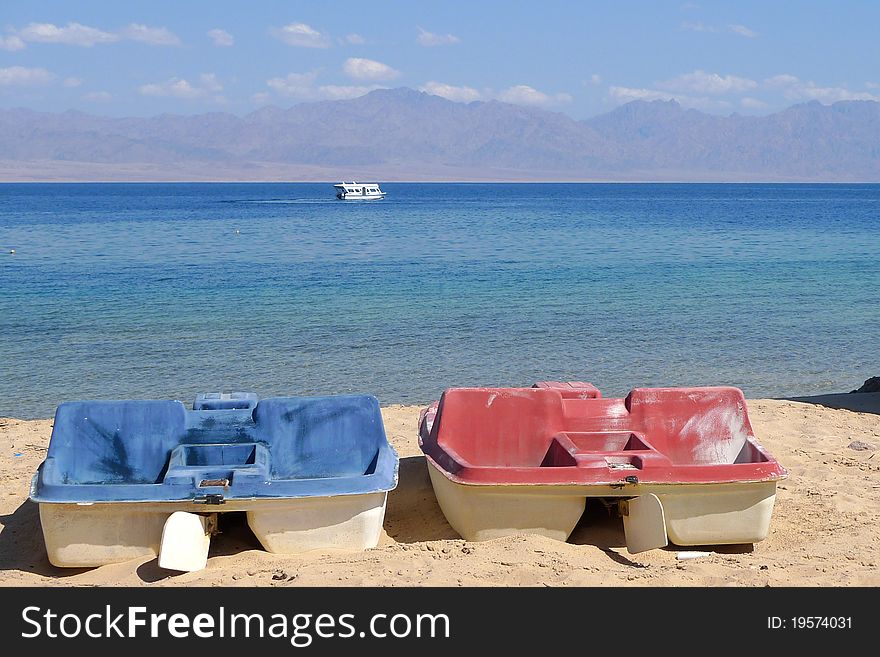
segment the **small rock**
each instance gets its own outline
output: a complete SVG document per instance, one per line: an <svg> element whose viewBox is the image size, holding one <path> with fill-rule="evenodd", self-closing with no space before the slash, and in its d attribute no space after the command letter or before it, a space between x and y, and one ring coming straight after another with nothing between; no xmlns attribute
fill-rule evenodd
<svg viewBox="0 0 880 657"><path fill-rule="evenodd" d="M769 566L765 564L766 565L761 565L759 569L762 570L768 570L769 568Z"/></svg>
<svg viewBox="0 0 880 657"><path fill-rule="evenodd" d="M232 575L232 580L234 580L236 581L241 579L241 575L239 574L236 574Z"/></svg>
<svg viewBox="0 0 880 657"><path fill-rule="evenodd" d="M880 377L872 377L867 379L861 387L855 390L851 391L851 393L861 393L880 392Z"/></svg>
<svg viewBox="0 0 880 657"><path fill-rule="evenodd" d="M848 448L857 451L873 451L877 449L877 446L873 444L860 441L852 441L848 446Z"/></svg>
<svg viewBox="0 0 880 657"><path fill-rule="evenodd" d="M712 552L692 551L683 551L677 553L677 560L685 560L708 557L712 555Z"/></svg>

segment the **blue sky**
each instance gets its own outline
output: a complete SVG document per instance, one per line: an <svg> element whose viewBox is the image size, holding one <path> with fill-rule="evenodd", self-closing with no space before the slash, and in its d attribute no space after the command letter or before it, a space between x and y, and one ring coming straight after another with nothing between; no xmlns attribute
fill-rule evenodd
<svg viewBox="0 0 880 657"><path fill-rule="evenodd" d="M107 115L142 115L223 111L244 114L265 105L289 106L304 101L354 97L377 87L409 86L461 101L498 99L560 111L578 118L593 116L633 99L676 98L684 105L716 113L766 114L806 100L880 99L880 2L741 1L737 2L582 2L448 1L428 3L399 1L335 2L188 0L116 1L0 0L0 106L56 111L75 109Z"/></svg>

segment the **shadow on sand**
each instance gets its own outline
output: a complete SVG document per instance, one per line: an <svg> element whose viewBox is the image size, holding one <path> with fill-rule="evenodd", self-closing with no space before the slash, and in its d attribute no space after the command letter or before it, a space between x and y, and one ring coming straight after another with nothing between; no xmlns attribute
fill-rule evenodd
<svg viewBox="0 0 880 657"><path fill-rule="evenodd" d="M249 551L263 551L263 547L250 528L245 512L229 512L218 514L219 533L212 535L208 558L237 555ZM141 564L137 569L136 574L143 582L154 583L181 575L179 571L167 570L159 567L158 558L154 558Z"/></svg>
<svg viewBox="0 0 880 657"><path fill-rule="evenodd" d="M809 403L834 409L840 409L864 413L880 414L880 392L872 392L868 393L844 393L799 397L788 397L784 400Z"/></svg>
<svg viewBox="0 0 880 657"><path fill-rule="evenodd" d="M600 548L611 560L623 565L641 568L647 567L627 557L626 542L622 519L612 510L611 512L597 500L588 499L584 513L567 542L578 545L591 545ZM741 554L754 552L754 544L683 546L670 544L663 549L668 552L693 551L715 552L721 554Z"/></svg>
<svg viewBox="0 0 880 657"><path fill-rule="evenodd" d="M43 539L39 516L39 508L36 503L26 500L11 514L0 516L0 570L26 572L44 576L62 578L80 574L89 569L83 568L57 568L49 562Z"/></svg>
<svg viewBox="0 0 880 657"><path fill-rule="evenodd" d="M428 473L426 460L424 456L401 457L399 465L399 484L388 496L384 528L388 535L397 542L406 543L461 538L448 523L437 502Z"/></svg>
<svg viewBox="0 0 880 657"><path fill-rule="evenodd" d="M38 505L26 500L12 514L0 516L0 570L25 572L48 577L65 578L81 574L95 568L61 568L53 566L48 560L40 524ZM220 514L220 533L212 539L209 557L228 556L251 550L263 550L261 545L247 523L244 512ZM158 560L154 558L138 566L137 575L144 582L153 583L173 576L180 573L159 568Z"/></svg>
<svg viewBox="0 0 880 657"><path fill-rule="evenodd" d="M384 528L393 540L403 543L456 539L461 538L447 522L436 500L423 455L400 459L399 486L389 493ZM62 578L81 574L90 568L58 568L49 563L42 537L37 504L25 500L12 514L0 516L0 570L28 572L44 576ZM596 500L588 500L585 512L567 542L577 545L592 545L598 547L612 560L620 564L640 568L645 566L632 560L625 555L626 543L621 519ZM226 556L263 548L249 527L244 513L221 514L221 533L211 541L210 557ZM172 576L177 573L159 568L157 559L152 559L138 566L137 575L143 582L154 583ZM697 550L729 554L752 552L753 545L707 546L680 547L669 545L666 551ZM854 396L873 396L876 410L868 411L880 413L880 393ZM795 401L844 397L851 395L831 395L818 398L802 398Z"/></svg>

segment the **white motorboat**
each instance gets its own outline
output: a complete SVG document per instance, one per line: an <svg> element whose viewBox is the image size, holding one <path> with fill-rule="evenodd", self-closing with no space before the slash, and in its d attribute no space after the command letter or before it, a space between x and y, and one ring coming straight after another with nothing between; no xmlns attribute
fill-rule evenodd
<svg viewBox="0 0 880 657"><path fill-rule="evenodd" d="M338 184L334 185L337 199L344 200L375 200L384 198L385 194L380 188L378 183L343 182Z"/></svg>

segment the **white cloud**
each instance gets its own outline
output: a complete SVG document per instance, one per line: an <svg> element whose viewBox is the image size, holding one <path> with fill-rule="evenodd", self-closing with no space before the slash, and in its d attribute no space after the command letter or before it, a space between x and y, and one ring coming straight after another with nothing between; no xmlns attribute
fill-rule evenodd
<svg viewBox="0 0 880 657"><path fill-rule="evenodd" d="M112 94L106 91L98 91L85 94L83 97L84 100L92 102L107 102L113 99Z"/></svg>
<svg viewBox="0 0 880 657"><path fill-rule="evenodd" d="M315 82L317 75L315 72L301 74L297 73L291 73L283 78L278 77L267 80L267 85L278 94L287 96L306 97L311 95L315 87Z"/></svg>
<svg viewBox="0 0 880 657"><path fill-rule="evenodd" d="M304 23L291 23L280 28L270 28L270 34L288 45L299 47L322 48L326 48L331 45L329 37Z"/></svg>
<svg viewBox="0 0 880 657"><path fill-rule="evenodd" d="M223 90L223 85L218 80L216 74L211 73L209 74L204 74L200 75L200 81L201 87L211 92L218 92Z"/></svg>
<svg viewBox="0 0 880 657"><path fill-rule="evenodd" d="M704 97L697 97L679 93L674 93L653 89L612 86L609 90L609 94L613 100L623 103L639 100L648 101L661 100L665 101L674 100L686 107L709 110L720 110L728 108L732 105L728 101Z"/></svg>
<svg viewBox="0 0 880 657"><path fill-rule="evenodd" d="M692 93L717 95L722 94L737 93L750 90L758 86L754 80L731 75L723 76L716 73L707 73L701 70L697 70L691 73L684 74L670 80L657 83L658 88L671 91L680 91Z"/></svg>
<svg viewBox="0 0 880 657"><path fill-rule="evenodd" d="M180 44L180 39L173 33L164 27L152 27L141 24L131 23L121 31L122 36L131 40L157 46L172 46Z"/></svg>
<svg viewBox="0 0 880 657"><path fill-rule="evenodd" d="M267 86L278 95L306 100L332 100L349 99L361 96L381 87L377 86L321 85L316 85L317 75L316 71L308 73L291 73L284 77L278 77L267 80Z"/></svg>
<svg viewBox="0 0 880 657"><path fill-rule="evenodd" d="M168 96L180 98L196 98L204 94L202 90L190 84L187 80L178 78L171 78L165 82L146 84L139 87L139 93L148 96Z"/></svg>
<svg viewBox="0 0 880 657"><path fill-rule="evenodd" d="M481 99L482 95L477 89L466 86L456 86L434 81L429 81L419 88L419 90L433 95L440 96L449 100L457 102L470 102Z"/></svg>
<svg viewBox="0 0 880 657"><path fill-rule="evenodd" d="M19 66L13 66L6 68L0 68L0 86L36 86L48 84L54 80L55 76L44 68L30 68Z"/></svg>
<svg viewBox="0 0 880 657"><path fill-rule="evenodd" d="M367 80L389 80L398 77L400 72L383 63L373 60L362 58L348 58L343 67L344 72L349 76L356 79Z"/></svg>
<svg viewBox="0 0 880 657"><path fill-rule="evenodd" d="M796 85L790 90L786 92L786 97L793 99L812 99L831 103L843 100L867 100L880 101L880 95L874 94L867 92L855 92L843 87L821 87L810 81L811 82L800 83Z"/></svg>
<svg viewBox="0 0 880 657"><path fill-rule="evenodd" d="M869 82L865 82L865 86L870 89L880 89L880 83Z"/></svg>
<svg viewBox="0 0 880 657"><path fill-rule="evenodd" d="M192 84L188 80L175 77L161 83L144 84L138 88L140 94L147 96L172 97L186 99L192 99L203 98L222 91L223 86L217 79L216 74L201 74L198 84ZM225 99L215 95L214 100L220 102Z"/></svg>
<svg viewBox="0 0 880 657"><path fill-rule="evenodd" d="M26 46L25 42L17 35L12 35L7 37L0 36L0 50L13 51L23 50Z"/></svg>
<svg viewBox="0 0 880 657"><path fill-rule="evenodd" d="M223 47L229 47L233 46L235 41L233 35L222 29L216 28L208 31L207 35L212 41L214 46Z"/></svg>
<svg viewBox="0 0 880 657"><path fill-rule="evenodd" d="M420 91L439 96L455 102L472 102L477 100L495 98L504 102L522 105L541 106L551 106L571 102L573 97L566 93L548 94L527 85L515 85L499 92L487 88L480 90L467 86L457 86L435 81L430 81L419 87Z"/></svg>
<svg viewBox="0 0 880 657"><path fill-rule="evenodd" d="M67 25L59 26L52 23L31 23L7 37L0 37L0 48L8 50L20 50L25 48L27 42L38 43L53 43L86 47L102 44L114 43L124 39L155 45L180 45L180 39L165 27L150 27L145 25L132 23L118 31L112 32L70 21Z"/></svg>
<svg viewBox="0 0 880 657"><path fill-rule="evenodd" d="M680 24L679 30L706 33L716 33L720 30L715 26L706 24L700 21L685 21ZM749 38L755 38L759 36L759 33L741 24L731 24L726 27L728 32Z"/></svg>
<svg viewBox="0 0 880 657"><path fill-rule="evenodd" d="M452 45L460 42L460 39L456 36L452 34L436 34L418 27L419 32L417 40L420 45L428 47L444 45Z"/></svg>
<svg viewBox="0 0 880 657"><path fill-rule="evenodd" d="M81 86L83 80L79 78L73 77L68 77L63 80L63 86L69 88L73 88Z"/></svg>
<svg viewBox="0 0 880 657"><path fill-rule="evenodd" d="M689 73L683 74L671 79L655 83L653 87L645 88L636 88L621 86L612 86L609 90L610 99L623 103L638 100L650 101L659 100L674 100L687 107L705 110L724 110L732 107L732 100L717 98L717 96L730 96L739 95L758 88L758 83L752 79L731 75L722 75L715 73L708 73L699 69ZM743 107L756 108L761 101L753 98L738 100Z"/></svg>
<svg viewBox="0 0 880 657"><path fill-rule="evenodd" d="M251 98L252 103L259 105L263 105L268 104L271 98L271 94L267 92L259 92L252 95Z"/></svg>
<svg viewBox="0 0 880 657"><path fill-rule="evenodd" d="M601 84L603 78L598 74L593 73L588 79L584 81L584 84L588 86L593 86Z"/></svg>
<svg viewBox="0 0 880 657"><path fill-rule="evenodd" d="M869 100L880 101L880 95L864 92L855 92L843 87L820 87L812 81L803 81L795 76L788 74L780 74L764 80L765 87L782 90L785 97L790 100L817 100L822 102L831 103L843 100Z"/></svg>
<svg viewBox="0 0 880 657"><path fill-rule="evenodd" d="M759 33L743 25L739 24L730 24L727 29L731 32L747 38L755 38L759 36Z"/></svg>
<svg viewBox="0 0 880 657"><path fill-rule="evenodd" d="M742 97L740 101L741 106L748 109L762 109L768 107L768 104L762 100L751 97Z"/></svg>
<svg viewBox="0 0 880 657"><path fill-rule="evenodd" d="M344 37L344 41L352 45L362 45L366 43L366 39L359 34L355 33L350 33Z"/></svg>
<svg viewBox="0 0 880 657"><path fill-rule="evenodd" d="M569 102L573 99L569 94L563 93L552 95L547 94L527 85L516 85L507 89L500 93L499 99L505 102L516 104L542 106Z"/></svg>
<svg viewBox="0 0 880 657"><path fill-rule="evenodd" d="M698 21L696 22L683 22L678 29L685 31L712 33L719 31L714 27Z"/></svg>
<svg viewBox="0 0 880 657"><path fill-rule="evenodd" d="M795 76L788 74L781 74L765 79L764 81L764 85L769 88L783 88L798 83L799 79Z"/></svg>
<svg viewBox="0 0 880 657"><path fill-rule="evenodd" d="M366 86L332 85L325 85L317 88L317 97L321 99L334 100L339 100L350 99L362 96L374 90L382 88L376 85Z"/></svg>
<svg viewBox="0 0 880 657"><path fill-rule="evenodd" d="M613 86L609 88L609 93L611 97L622 102L628 102L636 100L643 100L647 101L660 100L675 100L676 96L672 93L643 88L634 88L619 86Z"/></svg>
<svg viewBox="0 0 880 657"><path fill-rule="evenodd" d="M51 23L31 23L16 33L19 40L27 42L56 43L86 47L91 47L97 44L114 42L120 40L118 35L78 23L72 22L62 27L57 26Z"/></svg>
<svg viewBox="0 0 880 657"><path fill-rule="evenodd" d="M690 2L686 2L680 6L680 11L698 10L701 8L698 4Z"/></svg>

